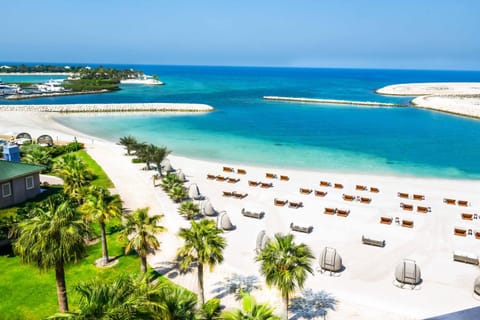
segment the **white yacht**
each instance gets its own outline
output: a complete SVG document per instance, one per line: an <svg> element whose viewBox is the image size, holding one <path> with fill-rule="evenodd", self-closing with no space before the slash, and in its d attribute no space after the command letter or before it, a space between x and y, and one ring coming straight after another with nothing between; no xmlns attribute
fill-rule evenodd
<svg viewBox="0 0 480 320"><path fill-rule="evenodd" d="M40 92L44 93L57 92L61 92L65 91L65 88L61 86L63 81L62 79L57 79L53 80L53 79L41 84L37 84L37 88Z"/></svg>
<svg viewBox="0 0 480 320"><path fill-rule="evenodd" d="M163 85L164 83L158 80L153 78L153 76L150 76L145 75L138 77L134 78L126 79L120 81L121 84L132 84L151 85Z"/></svg>
<svg viewBox="0 0 480 320"><path fill-rule="evenodd" d="M0 96L3 95L8 95L19 94L23 93L23 90L21 89L19 85L15 84L7 85L0 81Z"/></svg>

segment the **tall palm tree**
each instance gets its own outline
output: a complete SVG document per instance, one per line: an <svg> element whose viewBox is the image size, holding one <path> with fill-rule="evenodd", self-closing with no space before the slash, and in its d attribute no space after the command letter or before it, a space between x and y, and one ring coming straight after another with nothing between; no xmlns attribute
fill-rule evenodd
<svg viewBox="0 0 480 320"><path fill-rule="evenodd" d="M254 297L249 294L242 291L241 293L242 299L242 309L236 309L228 311L223 312L221 316L221 320L242 320L246 319L259 320L280 320L280 317L273 314L274 309L266 304L257 304Z"/></svg>
<svg viewBox="0 0 480 320"><path fill-rule="evenodd" d="M21 222L18 229L19 235L13 246L15 253L19 256L22 263L32 264L42 271L55 269L58 301L60 312L68 312L68 305L64 267L69 263L74 263L80 260L84 256L86 249L84 238L86 231L86 226L80 215L69 200L52 197L47 200L46 205L37 206L31 213L32 217Z"/></svg>
<svg viewBox="0 0 480 320"><path fill-rule="evenodd" d="M162 176L161 163L171 151L169 150L165 147L159 147L151 145L154 147L150 149L151 153L150 155L150 159L156 166L160 176Z"/></svg>
<svg viewBox="0 0 480 320"><path fill-rule="evenodd" d="M265 245L256 258L256 262L261 262L261 274L265 276L267 285L276 287L280 290L285 306L285 314L288 319L288 313L289 299L296 289L302 289L307 277L307 273L313 274L312 263L314 257L310 248L306 245L302 243L297 245L294 241L294 236L290 234L286 235L276 234L274 238Z"/></svg>
<svg viewBox="0 0 480 320"><path fill-rule="evenodd" d="M181 269L185 271L189 270L193 263L196 263L199 289L199 300L201 306L205 303L204 295L204 266L208 265L211 271L215 266L223 261L223 251L226 246L226 239L220 235L224 232L215 226L215 222L211 220L202 220L199 222L191 221L191 228L180 228L179 235L184 241L183 246L178 249L177 253L180 263Z"/></svg>
<svg viewBox="0 0 480 320"><path fill-rule="evenodd" d="M197 301L196 295L182 287L170 285L164 285L159 292L158 300L158 311L159 319L166 320L194 320L196 315L195 308Z"/></svg>
<svg viewBox="0 0 480 320"><path fill-rule="evenodd" d="M71 154L67 154L58 159L54 164L54 171L63 179L64 183L64 193L77 200L78 204L82 202L82 199L80 197L82 188L88 185L93 178L93 175L85 162L75 155Z"/></svg>
<svg viewBox="0 0 480 320"><path fill-rule="evenodd" d="M109 261L106 231L106 222L112 218L120 217L122 212L122 203L120 197L117 195L111 195L107 189L96 186L90 186L86 200L81 209L89 219L98 221L100 227L102 240L102 245L103 265L106 265Z"/></svg>
<svg viewBox="0 0 480 320"><path fill-rule="evenodd" d="M130 155L131 155L131 151L134 150L134 146L139 143L138 142L136 138L130 135L122 137L121 137L118 144L124 146L127 150L127 154Z"/></svg>
<svg viewBox="0 0 480 320"><path fill-rule="evenodd" d="M157 250L161 247L156 235L161 232L165 232L166 228L159 225L160 220L164 217L162 214L150 216L148 215L149 207L138 209L131 214L125 216L127 221L125 229L121 232L124 239L129 239L124 253L128 253L133 249L138 252L141 262L141 272L146 274L147 268L147 255L154 250Z"/></svg>

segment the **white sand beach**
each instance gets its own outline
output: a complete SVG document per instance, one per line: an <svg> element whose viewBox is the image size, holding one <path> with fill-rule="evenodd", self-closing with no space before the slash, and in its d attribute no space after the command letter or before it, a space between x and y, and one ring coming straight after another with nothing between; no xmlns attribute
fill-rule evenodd
<svg viewBox="0 0 480 320"><path fill-rule="evenodd" d="M182 170L188 178L186 185L197 183L201 193L209 199L217 211L226 211L237 229L225 233L228 245L225 251L225 261L205 276L206 299L220 295L226 308L240 305L230 289L236 285L249 286L259 302L267 301L276 307L280 306L280 296L276 290L267 288L259 271L259 265L254 262L257 233L264 229L271 236L278 232L288 233L292 222L301 226L314 226L311 234L295 232L296 241L308 244L316 255L315 269L317 269L319 254L325 246L336 248L343 259L345 270L334 276L316 271L307 279L306 288L318 292L325 291L324 302L332 304L333 308L326 308L328 319L419 319L476 306L480 303L473 296L473 282L480 274L478 266L453 261L453 251L459 251L479 256L480 239L472 235L454 236L454 227L480 232L480 219L462 220L461 213L474 214L479 212L480 202L478 195L480 183L476 181L352 174L272 168L197 160L173 155L168 156L174 168ZM143 164L133 164L122 148L114 143L66 128L53 120L54 114L6 111L0 113L0 136L25 131L33 135L48 134L60 140L71 141L75 137L86 144L87 151L104 169L115 184L115 190L121 195L125 207L131 209L149 206L152 213L163 213L168 232L160 236L162 244L160 251L149 258L149 263L172 280L192 290L197 291L195 274L180 275L174 267L175 254L180 242L176 234L179 228L190 224L177 213L177 207L160 188L153 186L152 176L155 172L141 170ZM415 260L422 271L422 283L414 289L401 289L393 285L395 266L405 258ZM274 198L303 202L303 207L296 209L274 206ZM394 222L390 225L380 224L380 217L413 221L413 228L402 227ZM346 194L372 198L371 204L344 201L341 194ZM323 214L325 207L350 209L348 217ZM242 207L254 211L263 211L267 214L260 220L241 216ZM384 248L361 244L362 235L387 242ZM222 175L241 179L235 184L207 179L207 174ZM299 187L328 192L325 197L300 194ZM274 187L268 189L248 186L248 180L272 182ZM249 194L243 200L222 196L223 191L235 191ZM468 201L468 206L448 205L443 202L444 198ZM246 175L223 172L223 165L246 170ZM343 184L343 189L318 186L321 180ZM265 178L267 172L289 176L289 181ZM379 193L356 190L356 185L379 188ZM400 206L401 202L413 205L415 211L404 211ZM431 207L431 213L417 213L417 206ZM398 198L397 192L409 193L410 199ZM425 200L412 200L413 194L425 195ZM321 310L315 314L321 319Z"/></svg>
<svg viewBox="0 0 480 320"><path fill-rule="evenodd" d="M392 85L377 89L376 93L384 95L409 96L419 96L410 102L416 107L422 108L476 118L480 118L480 83L474 82L446 82L444 83L415 83Z"/></svg>

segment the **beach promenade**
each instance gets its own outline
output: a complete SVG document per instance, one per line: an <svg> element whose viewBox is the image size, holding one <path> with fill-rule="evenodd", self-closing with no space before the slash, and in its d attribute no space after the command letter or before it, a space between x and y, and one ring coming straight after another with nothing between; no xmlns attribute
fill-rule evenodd
<svg viewBox="0 0 480 320"><path fill-rule="evenodd" d="M308 244L317 258L313 269L317 269L320 252L327 246L336 249L343 259L344 270L335 276L315 271L307 280L306 287L324 298L324 309L329 319L419 319L476 306L479 302L472 297L473 280L479 275L478 266L452 261L454 251L477 255L480 241L473 236L454 236L454 228L480 230L480 220L463 220L461 213L478 213L480 206L477 191L480 185L477 181L368 175L310 171L198 160L169 155L173 168L182 169L189 181L185 184L197 183L201 193L209 199L217 211L227 211L236 229L225 233L228 244L225 253L225 261L212 272L205 274L206 299L222 295L222 302L227 308L240 305L231 288L241 286L250 288L259 302L268 302L277 307L281 304L277 290L267 288L259 271L259 265L254 262L256 237L262 229L270 236L278 232L288 233L292 222L301 226L312 226L313 230L310 234L294 232L296 241ZM141 170L144 164L133 164L122 148L114 143L74 131L55 122L53 113L1 112L0 117L0 133L25 131L35 135L47 133L69 142L75 137L86 144L87 151L104 169L115 184L115 191L121 195L125 207L131 209L147 206L151 208L150 213L165 213L164 225L168 228L168 232L160 236L161 250L148 258L150 264L175 282L196 291L196 274L180 275L174 264L176 250L181 242L176 235L179 228L190 224L177 213L177 206L157 187L152 185L152 176L155 172ZM422 272L422 282L413 290L393 286L395 266L406 258L415 260ZM273 205L275 198L304 203L299 209ZM230 176L241 180L234 184L207 179L207 174ZM253 211L265 211L265 217L259 220L246 217L241 214L241 208ZM362 244L362 236L386 241L385 248ZM324 208L350 209L348 216L324 214ZM235 191L249 194L242 200L222 196L224 191ZM369 198L371 202L345 201L343 194ZM251 187L248 180L272 183L272 188ZM444 198L467 201L467 206L449 205L444 202ZM301 188L316 190L326 193L323 197L299 192ZM245 169L246 175L223 171L223 166ZM391 217L393 221L390 225L380 223L382 217ZM413 228L402 226L404 220L413 222ZM424 200L413 200L413 194L424 195ZM412 211L402 208L401 203L414 206ZM277 179L266 178L266 173L276 173ZM418 206L430 208L424 213L418 211ZM289 181L279 180L280 175L289 176ZM320 181L331 182L331 186L321 186ZM398 192L408 193L408 198L399 197ZM334 183L342 184L344 189L334 188ZM306 305L313 306L313 301L307 301ZM320 318L322 309L315 314ZM379 192L371 192L372 188L377 188ZM398 216L400 224L393 222ZM361 190L356 185L367 187Z"/></svg>

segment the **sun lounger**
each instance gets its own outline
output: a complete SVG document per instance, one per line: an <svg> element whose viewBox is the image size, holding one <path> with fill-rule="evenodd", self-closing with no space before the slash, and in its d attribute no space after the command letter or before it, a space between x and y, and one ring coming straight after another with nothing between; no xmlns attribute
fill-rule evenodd
<svg viewBox="0 0 480 320"><path fill-rule="evenodd" d="M229 178L219 175L217 175L216 178L217 181L225 181Z"/></svg>
<svg viewBox="0 0 480 320"><path fill-rule="evenodd" d="M393 217L388 217L383 216L380 218L380 222L381 224L385 224L389 225L392 224L393 219L391 218Z"/></svg>
<svg viewBox="0 0 480 320"><path fill-rule="evenodd" d="M467 233L467 230L462 228L454 228L454 235L459 236L461 236L466 237Z"/></svg>
<svg viewBox="0 0 480 320"><path fill-rule="evenodd" d="M280 180L283 181L289 181L289 177L284 175L280 175Z"/></svg>
<svg viewBox="0 0 480 320"><path fill-rule="evenodd" d="M355 200L355 196L351 195L343 194L342 196L343 200L348 201L353 201Z"/></svg>
<svg viewBox="0 0 480 320"><path fill-rule="evenodd" d="M247 217L259 219L262 219L265 213L263 211L261 212L254 212L245 210L245 208L242 208L241 212L242 214L243 215Z"/></svg>
<svg viewBox="0 0 480 320"><path fill-rule="evenodd" d="M234 192L227 191L223 191L223 196L227 197L231 197L234 196Z"/></svg>
<svg viewBox="0 0 480 320"><path fill-rule="evenodd" d="M410 204L400 203L400 206L403 210L408 211L413 211L414 206Z"/></svg>
<svg viewBox="0 0 480 320"><path fill-rule="evenodd" d="M361 191L366 191L368 189L367 186L360 185L356 185L356 188L354 189Z"/></svg>
<svg viewBox="0 0 480 320"><path fill-rule="evenodd" d="M330 187L331 185L331 183L326 181L320 181L320 186L326 187Z"/></svg>
<svg viewBox="0 0 480 320"><path fill-rule="evenodd" d="M367 197L360 197L359 199L360 203L365 204L369 204L372 200L371 198Z"/></svg>
<svg viewBox="0 0 480 320"><path fill-rule="evenodd" d="M336 210L337 209L331 208L325 208L324 210L324 214L334 215Z"/></svg>
<svg viewBox="0 0 480 320"><path fill-rule="evenodd" d="M296 225L293 224L293 221L290 225L291 230L294 231L306 233L311 233L313 230L313 226L303 227Z"/></svg>
<svg viewBox="0 0 480 320"><path fill-rule="evenodd" d="M285 206L288 202L288 200L282 200L275 198L274 201L274 205L277 206Z"/></svg>
<svg viewBox="0 0 480 320"><path fill-rule="evenodd" d="M376 187L370 187L370 192L373 193L379 193L380 192L378 188Z"/></svg>
<svg viewBox="0 0 480 320"><path fill-rule="evenodd" d="M236 183L241 180L238 178L227 178L227 182L230 183Z"/></svg>
<svg viewBox="0 0 480 320"><path fill-rule="evenodd" d="M414 224L415 223L411 220L402 220L401 226L403 227L412 228L413 228Z"/></svg>
<svg viewBox="0 0 480 320"><path fill-rule="evenodd" d="M207 174L207 179L211 180L215 180L216 178L216 176L212 174Z"/></svg>
<svg viewBox="0 0 480 320"><path fill-rule="evenodd" d="M463 213L461 215L462 220L467 220L472 221L473 219L473 214Z"/></svg>
<svg viewBox="0 0 480 320"><path fill-rule="evenodd" d="M249 180L248 183L249 186L251 186L255 187L259 185L260 183L260 182Z"/></svg>
<svg viewBox="0 0 480 320"><path fill-rule="evenodd" d="M476 239L480 239L480 231L477 231L477 229L474 233L474 235Z"/></svg>
<svg viewBox="0 0 480 320"><path fill-rule="evenodd" d="M308 194L312 193L312 189L302 188L299 189L299 190L301 194Z"/></svg>
<svg viewBox="0 0 480 320"><path fill-rule="evenodd" d="M479 265L479 260L477 255L469 253L467 253L459 251L454 251L453 254L453 260L456 261L471 264L475 265Z"/></svg>
<svg viewBox="0 0 480 320"><path fill-rule="evenodd" d="M431 211L431 208L429 207L421 206L417 206L417 212L420 213L427 213Z"/></svg>
<svg viewBox="0 0 480 320"><path fill-rule="evenodd" d="M457 205L459 206L463 206L465 207L469 205L469 202L465 200L457 200Z"/></svg>
<svg viewBox="0 0 480 320"><path fill-rule="evenodd" d="M417 200L422 201L420 200L425 200L425 196L423 195L417 194L413 194L413 200Z"/></svg>
<svg viewBox="0 0 480 320"><path fill-rule="evenodd" d="M397 192L398 197L402 198L407 199L409 198L409 194L407 193L398 192L398 194Z"/></svg>
<svg viewBox="0 0 480 320"><path fill-rule="evenodd" d="M328 192L324 191L315 190L315 196L320 197L324 197L328 194L326 193Z"/></svg>
<svg viewBox="0 0 480 320"><path fill-rule="evenodd" d="M240 174L245 175L246 174L246 170L242 169L237 169L237 174Z"/></svg>
<svg viewBox="0 0 480 320"><path fill-rule="evenodd" d="M343 184L338 183L334 183L334 188L339 189L343 189L344 185L343 187Z"/></svg>
<svg viewBox="0 0 480 320"><path fill-rule="evenodd" d="M386 241L384 240L376 240L366 237L363 234L362 237L362 243L368 245L380 247L385 247L386 243Z"/></svg>
<svg viewBox="0 0 480 320"><path fill-rule="evenodd" d="M292 202L290 200L288 204L289 208L293 208L297 209L303 206L303 203L301 202Z"/></svg>
<svg viewBox="0 0 480 320"><path fill-rule="evenodd" d="M273 183L268 183L260 182L260 187L263 188L269 188L273 187Z"/></svg>
<svg viewBox="0 0 480 320"><path fill-rule="evenodd" d="M233 169L235 168L229 167L224 166L223 169L224 172L232 172L236 171Z"/></svg>
<svg viewBox="0 0 480 320"><path fill-rule="evenodd" d="M349 215L350 211L351 210L345 209L336 209L337 216L343 217L347 217Z"/></svg>
<svg viewBox="0 0 480 320"><path fill-rule="evenodd" d="M242 199L248 196L248 193L243 193L235 192L234 190L233 195L234 197L238 199Z"/></svg>
<svg viewBox="0 0 480 320"><path fill-rule="evenodd" d="M273 173L266 173L266 178L274 179L277 178L277 175Z"/></svg>
<svg viewBox="0 0 480 320"><path fill-rule="evenodd" d="M456 204L456 200L455 199L445 198L444 197L443 202L446 203L448 205L454 205Z"/></svg>

